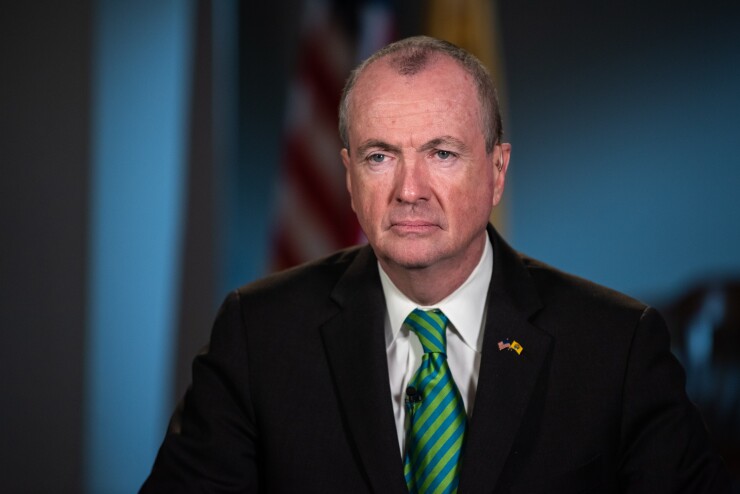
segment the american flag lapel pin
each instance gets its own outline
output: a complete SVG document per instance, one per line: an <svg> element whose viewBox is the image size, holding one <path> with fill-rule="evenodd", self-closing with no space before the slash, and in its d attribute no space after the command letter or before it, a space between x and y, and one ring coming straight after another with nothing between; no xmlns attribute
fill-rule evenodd
<svg viewBox="0 0 740 494"><path fill-rule="evenodd" d="M523 346L515 340L511 341L511 340L507 338L498 342L498 347L500 351L507 349L511 351L515 351L520 356L523 350Z"/></svg>

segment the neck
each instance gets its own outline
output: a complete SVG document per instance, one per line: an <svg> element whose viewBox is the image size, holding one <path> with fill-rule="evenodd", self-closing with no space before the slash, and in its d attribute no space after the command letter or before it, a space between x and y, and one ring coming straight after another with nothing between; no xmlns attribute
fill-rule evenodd
<svg viewBox="0 0 740 494"><path fill-rule="evenodd" d="M381 265L388 276L398 289L410 299L421 306L433 306L457 290L467 279L481 260L488 234L484 234L474 249L473 248L463 260L457 259L442 260L430 266L419 268L410 268L402 266L386 259L379 259Z"/></svg>

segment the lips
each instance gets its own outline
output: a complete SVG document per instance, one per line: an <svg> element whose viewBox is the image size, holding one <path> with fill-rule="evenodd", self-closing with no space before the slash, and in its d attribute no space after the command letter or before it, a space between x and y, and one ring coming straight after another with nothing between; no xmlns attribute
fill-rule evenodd
<svg viewBox="0 0 740 494"><path fill-rule="evenodd" d="M392 221L390 229L397 233L406 233L410 234L417 233L427 233L433 231L438 230L439 226L435 223L423 220L401 220L399 221Z"/></svg>

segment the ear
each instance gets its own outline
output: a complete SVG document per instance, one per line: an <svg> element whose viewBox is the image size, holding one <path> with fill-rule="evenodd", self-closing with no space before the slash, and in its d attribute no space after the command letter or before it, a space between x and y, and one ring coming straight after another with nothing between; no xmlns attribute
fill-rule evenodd
<svg viewBox="0 0 740 494"><path fill-rule="evenodd" d="M508 168L511 152L511 144L507 143L502 143L494 147L492 155L494 170L494 185L492 205L494 207L500 203L505 187L505 179Z"/></svg>
<svg viewBox="0 0 740 494"><path fill-rule="evenodd" d="M341 156L343 165L345 168L345 173L346 187L351 199L351 205L352 209L356 212L352 191L351 172L351 163L348 149L344 148L339 152Z"/></svg>

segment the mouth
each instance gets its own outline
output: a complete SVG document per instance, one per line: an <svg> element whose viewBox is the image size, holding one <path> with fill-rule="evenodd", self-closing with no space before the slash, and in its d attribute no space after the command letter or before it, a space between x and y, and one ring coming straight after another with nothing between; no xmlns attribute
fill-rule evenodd
<svg viewBox="0 0 740 494"><path fill-rule="evenodd" d="M403 235L410 234L423 234L432 232L438 230L439 226L435 223L421 220L405 220L403 221L396 221L391 224L390 230L397 234Z"/></svg>

